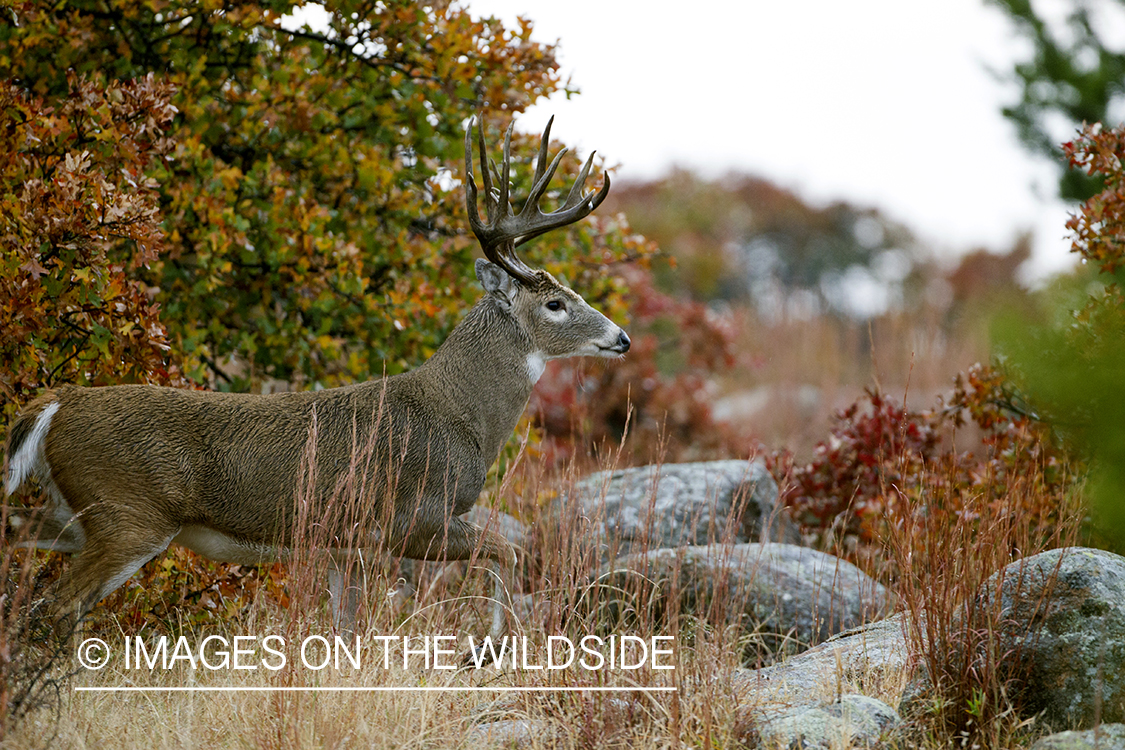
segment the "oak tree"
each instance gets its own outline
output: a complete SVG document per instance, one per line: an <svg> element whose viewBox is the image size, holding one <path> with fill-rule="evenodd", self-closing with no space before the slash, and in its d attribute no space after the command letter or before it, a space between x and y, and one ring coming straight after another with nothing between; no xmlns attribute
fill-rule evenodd
<svg viewBox="0 0 1125 750"><path fill-rule="evenodd" d="M529 20L509 29L450 2L333 2L315 27L287 18L298 2L167 2L163 0L89 0L65 3L17 3L11 17L0 21L0 66L9 71L15 86L46 100L66 96L74 76L100 85L146 77L174 88L173 147L145 171L143 179L156 181L166 251L138 266L136 277L151 289L172 349L182 356L185 374L198 382L229 389L259 388L269 379L329 386L407 369L431 354L478 291L469 271L475 246L467 229L459 180L465 122L484 110L496 139L497 126L561 86L554 47L533 41ZM604 262L628 253L628 237L604 239L587 224L539 240L530 257L551 270L580 268L583 279L569 278L594 302L619 306L620 282L604 272ZM513 150L531 159L524 138L517 137ZM560 170L572 178L577 160L570 157Z"/></svg>

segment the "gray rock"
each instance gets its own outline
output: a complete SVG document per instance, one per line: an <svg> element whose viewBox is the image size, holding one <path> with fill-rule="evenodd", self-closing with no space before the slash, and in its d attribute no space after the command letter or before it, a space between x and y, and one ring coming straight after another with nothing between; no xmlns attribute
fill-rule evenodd
<svg viewBox="0 0 1125 750"><path fill-rule="evenodd" d="M1109 723L1125 722L1125 557L1097 549L1070 548L1046 552L1009 565L1004 571L999 593L1005 627L1002 632L1001 653L1009 653L1014 675L1025 679L1029 713L1044 712L1043 720L1055 728L1090 728L1099 720Z"/></svg>
<svg viewBox="0 0 1125 750"><path fill-rule="evenodd" d="M901 614L835 635L819 645L776 664L758 669L738 669L731 676L732 685L740 703L753 708L773 700L790 704L809 705L822 702L840 692L893 692L896 685L901 685L911 664Z"/></svg>
<svg viewBox="0 0 1125 750"><path fill-rule="evenodd" d="M763 540L800 541L795 529L777 510L778 487L762 463L737 460L655 465L593 474L576 483L573 492L562 500L562 508L588 517L599 539L602 560L633 552L721 542L732 543Z"/></svg>
<svg viewBox="0 0 1125 750"><path fill-rule="evenodd" d="M488 747L521 748L538 748L555 747L560 744L552 724L546 721L526 719L507 719L473 726L469 729L468 738L472 744L480 743Z"/></svg>
<svg viewBox="0 0 1125 750"><path fill-rule="evenodd" d="M858 694L842 695L839 701L825 705L799 707L762 720L757 726L759 735L767 747L806 748L869 747L879 742L880 738L900 724L901 720L894 710L879 700Z"/></svg>
<svg viewBox="0 0 1125 750"><path fill-rule="evenodd" d="M1116 723L1102 725L1095 730L1073 731L1068 731L1055 734L1042 738L1033 744L1030 750L1125 750L1125 724Z"/></svg>
<svg viewBox="0 0 1125 750"><path fill-rule="evenodd" d="M889 604L889 596L884 588L853 565L825 553L795 545L750 543L661 549L617 558L600 577L607 599L619 602L622 610L649 609L660 619L669 607L678 606L680 612L717 621L740 621L747 632L754 632L761 638L759 649L748 658L770 658L794 645L803 648L824 641L833 635L883 616Z"/></svg>
<svg viewBox="0 0 1125 750"><path fill-rule="evenodd" d="M999 638L995 652L1003 654L1001 678L1014 682L1026 716L1036 716L1050 728L1091 728L1098 722L1125 723L1125 557L1100 550L1077 547L1050 551L1014 562L988 581L978 607L984 612L998 606ZM931 685L927 672L921 669L905 690L898 710L905 716L913 716L923 707Z"/></svg>

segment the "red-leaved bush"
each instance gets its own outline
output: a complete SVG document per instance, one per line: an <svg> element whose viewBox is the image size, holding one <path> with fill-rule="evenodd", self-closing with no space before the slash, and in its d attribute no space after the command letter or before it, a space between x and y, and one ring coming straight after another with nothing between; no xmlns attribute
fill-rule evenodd
<svg viewBox="0 0 1125 750"><path fill-rule="evenodd" d="M175 88L150 76L127 82L104 83L69 74L67 96L48 102L9 82L0 83L0 184L8 188L0 191L0 260L0 390L6 419L43 389L61 383L96 385L131 382L185 385L158 310L139 275L140 269L157 261L164 249L158 186L145 172L171 152L174 143L167 133L176 110L170 102Z"/></svg>
<svg viewBox="0 0 1125 750"><path fill-rule="evenodd" d="M767 454L767 462L782 486L782 501L815 545L843 553L874 571L887 573L883 548L890 534L898 533L898 520L922 512L933 518L977 513L981 505L1004 503L1008 512L1026 513L1045 534L1053 532L1062 498L1075 483L1070 463L1050 439L1049 429L1033 416L1000 370L977 364L956 378L954 392L931 410L914 411L874 389L867 390L865 399L838 413L828 439L818 444L812 461L799 466L787 450ZM960 450L956 442L958 434L979 439L973 450Z"/></svg>
<svg viewBox="0 0 1125 750"><path fill-rule="evenodd" d="M1063 144L1063 152L1070 167L1101 178L1105 183L1105 190L1093 196L1085 202L1077 213L1071 215L1066 226L1072 233L1072 250L1081 254L1084 258L1097 264L1102 272L1113 275L1125 267L1125 237L1122 232L1125 222L1125 170L1121 167L1125 156L1125 128L1104 128L1100 122L1084 126L1076 139Z"/></svg>

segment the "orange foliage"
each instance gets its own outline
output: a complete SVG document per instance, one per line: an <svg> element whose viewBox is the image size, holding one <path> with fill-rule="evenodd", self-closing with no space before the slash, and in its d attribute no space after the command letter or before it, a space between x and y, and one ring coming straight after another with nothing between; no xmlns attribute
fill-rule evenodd
<svg viewBox="0 0 1125 750"><path fill-rule="evenodd" d="M8 187L0 195L0 317L5 323L0 329L0 389L4 393L6 417L44 387L63 382L99 385L118 382L183 383L157 310L146 287L136 278L137 270L156 261L164 250L157 185L145 172L173 147L166 133L176 109L169 102L174 89L150 75L127 83L102 84L70 75L68 96L52 105L9 82L0 82L0 184Z"/></svg>

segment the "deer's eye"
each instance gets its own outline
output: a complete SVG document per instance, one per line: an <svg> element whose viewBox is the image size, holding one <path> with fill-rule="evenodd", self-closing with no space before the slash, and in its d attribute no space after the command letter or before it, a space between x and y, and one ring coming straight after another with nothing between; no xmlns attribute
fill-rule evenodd
<svg viewBox="0 0 1125 750"><path fill-rule="evenodd" d="M552 300L546 303L547 309L553 311L558 311L566 308L561 301L557 300Z"/></svg>

